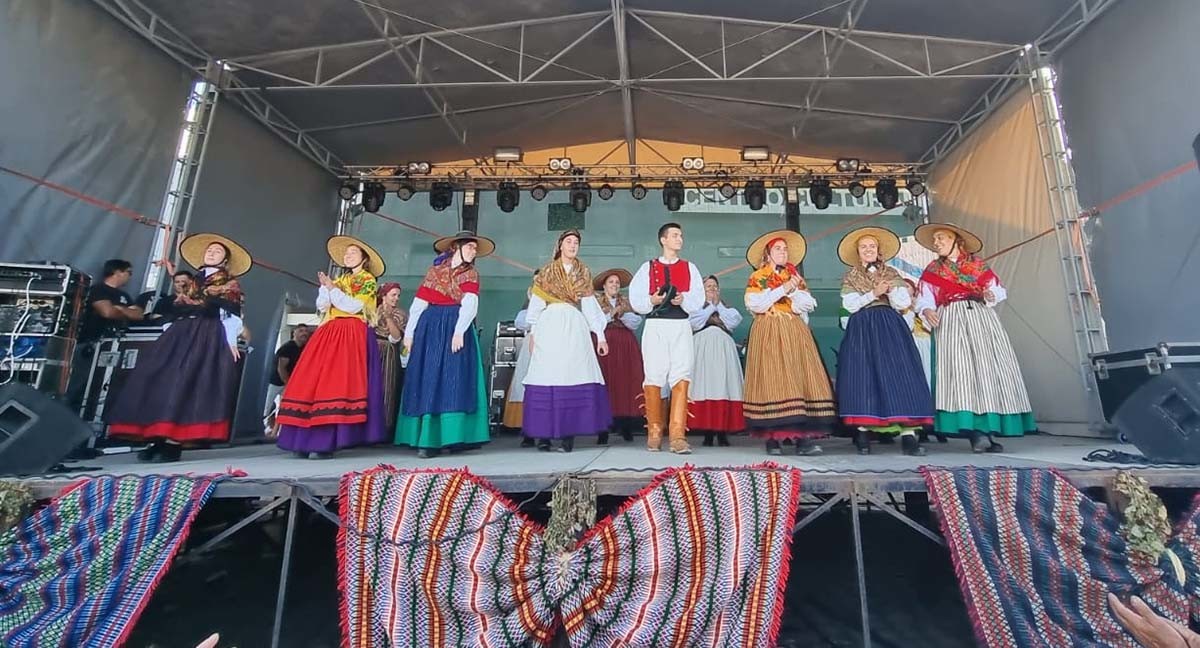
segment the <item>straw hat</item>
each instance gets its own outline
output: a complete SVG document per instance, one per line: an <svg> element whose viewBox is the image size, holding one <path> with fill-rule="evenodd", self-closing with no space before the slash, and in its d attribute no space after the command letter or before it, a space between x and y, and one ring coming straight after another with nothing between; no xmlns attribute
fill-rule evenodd
<svg viewBox="0 0 1200 648"><path fill-rule="evenodd" d="M873 237L878 241L879 249L879 261L885 262L895 257L901 248L901 243L897 234L885 228L868 226L856 229L845 235L839 243L838 248L838 256L845 265L854 266L860 262L857 246L860 239L867 236Z"/></svg>
<svg viewBox="0 0 1200 648"><path fill-rule="evenodd" d="M460 241L475 241L477 244L477 258L485 257L493 253L496 247L495 242L488 238L480 236L468 230L462 230L453 235L442 237L436 240L433 247L436 252L440 254L448 251L455 242Z"/></svg>
<svg viewBox="0 0 1200 648"><path fill-rule="evenodd" d="M385 274L386 264L377 250L359 239L351 236L338 235L327 239L327 250L333 263L338 266L342 266L345 250L352 245L358 247L369 257L365 266L365 270L377 278Z"/></svg>
<svg viewBox="0 0 1200 648"><path fill-rule="evenodd" d="M618 276L620 280L620 287L624 288L630 285L632 278L632 274L627 270L619 268L612 268L595 275L593 281L593 287L598 292L603 290L604 284L608 277L614 275Z"/></svg>
<svg viewBox="0 0 1200 648"><path fill-rule="evenodd" d="M228 272L235 276L241 276L250 270L253 264L252 257L246 249L231 239L215 233L199 233L188 236L180 244L180 254L185 261L194 268L199 269L204 266L204 254L207 248L213 243L220 243L228 250L227 265Z"/></svg>
<svg viewBox="0 0 1200 648"><path fill-rule="evenodd" d="M933 245L933 238L935 233L940 230L953 231L963 239L962 250L970 254L975 254L981 251L983 247L983 242L979 237L962 227L952 223L929 223L920 226L915 230L914 235L918 242L924 247L932 251L936 251Z"/></svg>
<svg viewBox="0 0 1200 648"><path fill-rule="evenodd" d="M757 268L762 264L765 250L768 243L775 239L782 239L788 244L788 262L794 265L799 265L805 257L807 250L807 244L805 238L799 233L789 230L775 230L759 236L747 249L746 259L752 268Z"/></svg>

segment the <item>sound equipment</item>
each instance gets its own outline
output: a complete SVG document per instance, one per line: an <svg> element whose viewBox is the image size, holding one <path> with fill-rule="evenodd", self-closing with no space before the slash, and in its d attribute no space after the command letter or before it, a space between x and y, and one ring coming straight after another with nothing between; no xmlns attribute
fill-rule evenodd
<svg viewBox="0 0 1200 648"><path fill-rule="evenodd" d="M1166 372L1143 384L1126 399L1115 414L1114 421L1122 435L1137 447L1148 460L1158 463L1200 464L1200 367L1185 367Z"/></svg>
<svg viewBox="0 0 1200 648"><path fill-rule="evenodd" d="M40 390L58 395L66 394L77 333L85 306L91 277L65 265L0 263L0 374L12 380L29 384Z"/></svg>
<svg viewBox="0 0 1200 648"><path fill-rule="evenodd" d="M502 423L507 397L508 389L511 383L516 366L511 365L493 365L490 375L488 392L489 398L489 423L493 426L498 426Z"/></svg>
<svg viewBox="0 0 1200 648"><path fill-rule="evenodd" d="M1118 409L1133 392L1156 377L1174 368L1190 365L1200 365L1200 343L1169 343L1163 342L1153 347L1122 351L1112 351L1091 355L1091 362L1105 419L1110 422L1115 422L1114 417Z"/></svg>
<svg viewBox="0 0 1200 648"><path fill-rule="evenodd" d="M10 383L0 387L0 474L9 475L45 474L66 457L71 451L89 438L92 432L67 406L30 386L18 383Z"/></svg>
<svg viewBox="0 0 1200 648"><path fill-rule="evenodd" d="M72 294L82 288L85 293L90 283L89 276L69 266L50 263L30 263L26 264L8 263L0 263L0 293L29 294L39 296L59 296Z"/></svg>

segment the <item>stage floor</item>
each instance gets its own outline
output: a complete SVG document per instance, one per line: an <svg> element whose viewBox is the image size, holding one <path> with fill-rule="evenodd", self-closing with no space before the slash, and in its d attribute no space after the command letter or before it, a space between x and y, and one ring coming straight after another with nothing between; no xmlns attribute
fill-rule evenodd
<svg viewBox="0 0 1200 648"><path fill-rule="evenodd" d="M1159 487L1200 487L1200 467L1143 467L1086 462L1082 458L1094 449L1111 448L1136 453L1136 448L1111 441L1039 435L1003 440L1005 453L973 455L966 440L953 439L944 445L930 441L926 458L902 456L899 445L875 445L870 456L859 456L848 439L839 438L823 440L824 456L809 458L790 455L768 458L762 445L747 437L731 437L732 448L713 448L695 447L692 455L680 456L667 452L649 453L644 448L644 437L636 437L631 444L615 437L608 447L596 447L593 440L581 440L573 453L541 452L519 446L519 438L501 435L483 449L421 461L411 449L392 447L363 448L344 451L327 460L301 460L268 444L185 452L181 462L170 464L139 464L131 452L68 464L79 472L23 479L39 497L50 496L78 476L108 474L152 475L209 474L238 470L246 472L246 478L223 483L215 494L219 497L247 497L285 495L297 483L316 496L335 496L340 475L384 464L399 468L464 467L494 483L501 491L513 493L532 492L552 487L560 476L583 473L596 480L599 494L629 496L645 486L656 473L666 468L688 465L700 467L744 466L770 460L802 469L805 492L838 492L853 484L879 491L924 491L924 484L918 470L922 466L1040 467L1062 469L1078 486L1102 485L1116 468L1132 468Z"/></svg>

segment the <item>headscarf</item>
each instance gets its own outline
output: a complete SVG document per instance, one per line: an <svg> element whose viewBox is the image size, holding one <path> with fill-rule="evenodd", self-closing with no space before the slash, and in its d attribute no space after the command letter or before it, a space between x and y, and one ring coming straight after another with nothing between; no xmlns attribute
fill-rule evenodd
<svg viewBox="0 0 1200 648"><path fill-rule="evenodd" d="M403 290L399 283L395 282L387 282L378 290L377 297L377 305L382 305L384 297L393 289Z"/></svg>

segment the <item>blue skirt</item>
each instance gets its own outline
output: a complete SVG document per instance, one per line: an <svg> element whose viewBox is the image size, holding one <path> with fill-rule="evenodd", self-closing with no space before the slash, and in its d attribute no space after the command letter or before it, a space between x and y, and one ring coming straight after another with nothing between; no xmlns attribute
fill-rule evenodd
<svg viewBox="0 0 1200 648"><path fill-rule="evenodd" d="M906 322L894 309L884 306L864 308L851 316L839 351L836 389L840 416L847 425L866 427L881 427L894 426L913 427L932 423L933 401L924 373L920 356Z"/></svg>
<svg viewBox="0 0 1200 648"><path fill-rule="evenodd" d="M460 309L458 305L430 305L420 316L414 334L414 342L406 372L401 402L401 415L408 417L453 413L474 413L478 408L477 394L480 356L476 336L469 330L464 336L464 347L456 353L451 353L451 342Z"/></svg>

